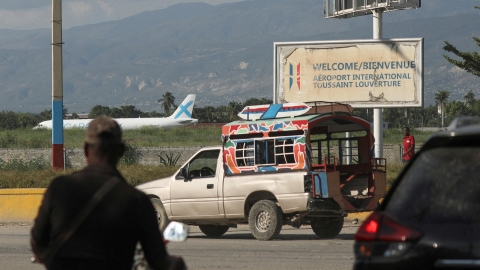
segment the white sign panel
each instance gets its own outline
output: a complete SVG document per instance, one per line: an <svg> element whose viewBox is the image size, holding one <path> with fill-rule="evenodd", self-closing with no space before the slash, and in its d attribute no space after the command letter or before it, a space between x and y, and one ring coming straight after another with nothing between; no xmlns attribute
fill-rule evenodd
<svg viewBox="0 0 480 270"><path fill-rule="evenodd" d="M274 74L274 99L276 103L306 102L321 101L346 103L359 108L406 107L423 107L423 38L417 39L362 40L292 43L274 43L274 50L275 67Z"/></svg>

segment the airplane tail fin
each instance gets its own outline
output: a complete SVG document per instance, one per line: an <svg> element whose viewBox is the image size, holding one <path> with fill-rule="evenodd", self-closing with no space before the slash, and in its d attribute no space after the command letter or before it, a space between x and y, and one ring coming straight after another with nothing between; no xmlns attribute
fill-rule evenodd
<svg viewBox="0 0 480 270"><path fill-rule="evenodd" d="M176 119L181 118L191 118L195 100L196 95L194 94L189 94L185 99L178 107L172 115L167 118L171 118Z"/></svg>

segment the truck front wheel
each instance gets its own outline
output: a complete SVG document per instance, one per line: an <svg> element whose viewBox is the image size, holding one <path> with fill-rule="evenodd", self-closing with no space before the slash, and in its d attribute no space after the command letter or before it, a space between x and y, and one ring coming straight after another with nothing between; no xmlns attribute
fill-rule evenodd
<svg viewBox="0 0 480 270"><path fill-rule="evenodd" d="M159 225L159 229L162 233L166 227L169 223L170 222L167 215L163 205L160 199L155 198L151 198L150 200L152 203L154 207L157 219Z"/></svg>
<svg viewBox="0 0 480 270"><path fill-rule="evenodd" d="M320 218L316 219L314 223L312 223L312 229L317 236L323 239L330 239L336 237L340 232L343 227L344 220L343 216L338 218Z"/></svg>
<svg viewBox="0 0 480 270"><path fill-rule="evenodd" d="M207 225L199 225L199 229L206 235L210 237L219 237L226 233L228 231L229 227L230 226L225 226Z"/></svg>
<svg viewBox="0 0 480 270"><path fill-rule="evenodd" d="M283 222L282 212L275 202L268 200L263 200L256 202L250 210L248 220L249 226L253 236L258 240L264 241L267 240L271 240L278 236L282 228Z"/></svg>

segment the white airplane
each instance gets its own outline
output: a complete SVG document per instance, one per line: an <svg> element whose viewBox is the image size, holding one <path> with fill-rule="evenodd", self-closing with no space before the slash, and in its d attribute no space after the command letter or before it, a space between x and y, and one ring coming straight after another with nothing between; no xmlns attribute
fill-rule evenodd
<svg viewBox="0 0 480 270"><path fill-rule="evenodd" d="M138 129L144 127L173 127L190 125L198 123L198 119L191 118L196 95L190 93L171 116L164 118L119 118L115 119L117 122L124 130L129 129ZM75 128L87 128L89 124L93 119L68 119L63 121L64 129ZM52 129L52 120L47 120L38 124L34 129Z"/></svg>

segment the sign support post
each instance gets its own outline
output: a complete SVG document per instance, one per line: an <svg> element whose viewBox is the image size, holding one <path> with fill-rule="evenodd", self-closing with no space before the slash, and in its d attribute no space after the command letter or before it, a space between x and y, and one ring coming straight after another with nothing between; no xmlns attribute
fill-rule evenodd
<svg viewBox="0 0 480 270"><path fill-rule="evenodd" d="M374 108L374 130L375 144L374 142L375 156L377 158L383 158L383 108ZM379 9L373 9L373 39L377 39L377 40L382 38L382 25L383 11Z"/></svg>

